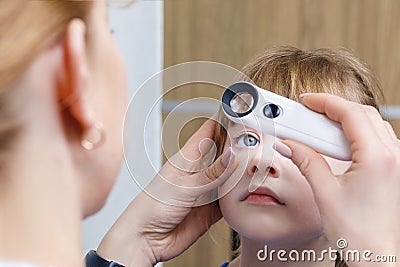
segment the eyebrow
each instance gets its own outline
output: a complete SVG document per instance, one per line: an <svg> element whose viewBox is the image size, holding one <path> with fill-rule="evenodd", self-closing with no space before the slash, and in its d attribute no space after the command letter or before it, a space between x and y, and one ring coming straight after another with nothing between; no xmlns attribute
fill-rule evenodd
<svg viewBox="0 0 400 267"><path fill-rule="evenodd" d="M238 128L240 129L247 130L251 130L259 132L259 131L256 130L243 124L235 123L233 122L230 126L231 130L234 129ZM228 127L229 129L229 126Z"/></svg>

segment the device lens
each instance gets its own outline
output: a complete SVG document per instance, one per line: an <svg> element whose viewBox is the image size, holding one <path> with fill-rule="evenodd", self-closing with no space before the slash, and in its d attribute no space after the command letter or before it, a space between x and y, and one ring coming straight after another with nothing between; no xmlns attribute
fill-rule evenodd
<svg viewBox="0 0 400 267"><path fill-rule="evenodd" d="M232 98L230 102L230 107L232 111L239 114L248 112L252 107L254 102L253 96L249 93L245 92L241 92L236 94L232 97Z"/></svg>
<svg viewBox="0 0 400 267"><path fill-rule="evenodd" d="M279 106L275 105L276 104L268 103L264 108L263 112L266 117L272 119L276 118L281 114L281 110L280 110Z"/></svg>

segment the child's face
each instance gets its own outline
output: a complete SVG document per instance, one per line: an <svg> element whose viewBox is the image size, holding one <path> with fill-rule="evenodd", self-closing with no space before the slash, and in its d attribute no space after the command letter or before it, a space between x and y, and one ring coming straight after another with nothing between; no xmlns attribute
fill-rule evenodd
<svg viewBox="0 0 400 267"><path fill-rule="evenodd" d="M223 215L231 227L244 237L272 244L298 244L310 241L323 234L319 211L316 205L310 185L298 169L290 160L285 158L278 153L274 153L273 146L275 138L238 124L234 124L228 128L228 136L224 149L231 147L237 156L239 167L224 185L220 188L219 192L223 197L218 201ZM325 157L336 175L344 172L349 167L349 163L339 161ZM254 195L249 193L249 186L253 187L259 185Z"/></svg>

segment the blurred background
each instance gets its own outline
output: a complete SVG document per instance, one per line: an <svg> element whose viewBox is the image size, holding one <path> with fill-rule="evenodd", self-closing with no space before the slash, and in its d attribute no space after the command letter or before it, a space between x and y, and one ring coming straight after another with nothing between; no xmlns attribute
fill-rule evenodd
<svg viewBox="0 0 400 267"><path fill-rule="evenodd" d="M369 65L375 72L382 85L387 105L386 112L399 137L400 131L400 55L399 47L400 39L399 19L400 15L400 1L396 0L248 0L165 0L164 5L164 67L195 60L206 60L220 62L239 69L258 54L275 46L289 45L304 49L327 48L345 48ZM179 257L163 265L169 267L216 267L231 257L230 244L231 232L222 220L207 235L203 237L188 251ZM180 101L187 99L206 96L218 99L221 95L221 90L206 89L204 85L196 85L190 90L177 90L165 96L164 104ZM185 142L191 131L187 129L180 137L181 144ZM196 122L187 126L195 128Z"/></svg>
<svg viewBox="0 0 400 267"><path fill-rule="evenodd" d="M386 100L384 109L398 136L400 135L400 91L398 87L400 80L400 28L398 23L400 15L400 1L396 0L220 0L181 0L149 1L142 0L128 8L111 8L111 23L115 30L115 36L124 54L129 71L131 94L135 92L143 81L164 68L190 61L215 61L240 69L250 60L263 51L276 46L289 45L303 49L326 48L345 48L367 63L375 72L381 83ZM231 231L222 220L184 254L164 265L168 267L200 266L205 267L218 266L231 258L230 243ZM85 239L85 249L96 247L98 242L113 221L139 190L123 167L118 183L103 212L87 220L84 225ZM220 98L222 89L215 86L196 84L183 86L165 95L163 105L157 112L158 118L153 119L153 159L155 166L161 166L163 156L160 147L160 134L161 124L173 107L184 100L201 97ZM178 138L181 146L203 120L193 120L185 126ZM182 110L180 115L184 119L191 116L200 109L202 113L213 113L215 108L200 103L192 109ZM149 95L163 95L162 83L159 88L155 88ZM170 136L177 136L176 132L164 133ZM141 129L137 129L138 139ZM175 130L182 127L177 125Z"/></svg>

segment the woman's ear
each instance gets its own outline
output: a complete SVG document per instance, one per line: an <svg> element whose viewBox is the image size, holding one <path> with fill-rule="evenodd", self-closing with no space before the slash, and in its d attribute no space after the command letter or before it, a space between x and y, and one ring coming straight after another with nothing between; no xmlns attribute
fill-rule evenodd
<svg viewBox="0 0 400 267"><path fill-rule="evenodd" d="M69 22L66 30L64 38L62 42L64 53L64 62L62 80L59 90L59 100L61 104L69 114L77 123L81 127L83 134L95 126L93 103L89 97L89 71L87 54L86 27L85 23L80 19L74 19Z"/></svg>

